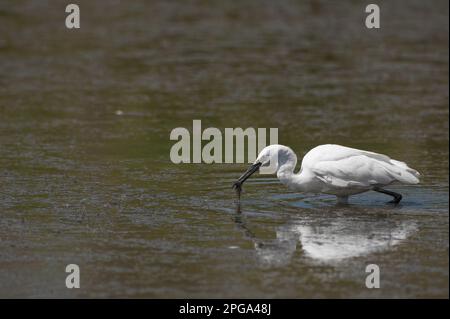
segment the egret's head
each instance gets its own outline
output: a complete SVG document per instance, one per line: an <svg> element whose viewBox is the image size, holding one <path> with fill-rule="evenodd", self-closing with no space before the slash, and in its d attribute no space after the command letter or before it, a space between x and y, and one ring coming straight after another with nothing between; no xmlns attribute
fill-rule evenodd
<svg viewBox="0 0 450 319"><path fill-rule="evenodd" d="M275 170L278 166L279 155L284 147L284 146L276 144L272 145L270 145L264 148L259 154L257 158L254 163L255 164L260 162L262 167L268 167L270 166L275 168ZM276 170L272 172L275 174Z"/></svg>
<svg viewBox="0 0 450 319"><path fill-rule="evenodd" d="M291 163L295 168L296 161L296 157L292 150L288 147L277 144L266 146L260 153L257 158L254 162L242 176L234 183L233 187L239 187L254 173L259 170L265 170L261 173L269 174L272 173L272 174L276 173L281 166L287 163Z"/></svg>

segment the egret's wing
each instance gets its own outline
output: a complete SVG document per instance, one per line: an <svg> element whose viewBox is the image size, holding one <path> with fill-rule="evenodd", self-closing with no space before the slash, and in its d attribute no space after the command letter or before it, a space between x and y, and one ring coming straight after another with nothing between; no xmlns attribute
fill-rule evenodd
<svg viewBox="0 0 450 319"><path fill-rule="evenodd" d="M305 155L302 165L314 172L318 178L330 185L341 187L357 186L366 187L373 185L386 185L396 181L408 184L415 184L419 182L418 177L421 175L416 171L408 167L405 163L391 159L385 155L356 149L337 145L322 145L313 149Z"/></svg>
<svg viewBox="0 0 450 319"><path fill-rule="evenodd" d="M357 149L334 144L327 144L318 146L310 150L304 157L302 162L302 166L306 167L310 167L319 162L326 161L336 161L353 157L354 156L364 155L371 158L381 161L386 162L390 162L391 160L388 156L381 154Z"/></svg>
<svg viewBox="0 0 450 319"><path fill-rule="evenodd" d="M324 161L316 163L311 169L320 180L331 186L340 187L366 187L374 185L384 185L392 183L395 179L391 172L379 161L364 155L358 155L334 161Z"/></svg>
<svg viewBox="0 0 450 319"><path fill-rule="evenodd" d="M325 161L317 163L311 168L315 175L320 179L327 184L337 187L366 187L380 185L388 185L395 181L406 183L417 183L418 179L400 166L375 159L365 155L357 155L335 161Z"/></svg>

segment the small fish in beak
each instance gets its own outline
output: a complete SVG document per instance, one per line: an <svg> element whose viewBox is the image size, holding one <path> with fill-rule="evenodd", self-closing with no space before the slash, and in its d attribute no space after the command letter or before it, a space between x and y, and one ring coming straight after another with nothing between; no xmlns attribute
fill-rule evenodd
<svg viewBox="0 0 450 319"><path fill-rule="evenodd" d="M242 176L234 183L232 187L235 189L238 196L238 200L240 200L240 195L242 191L242 184L254 173L259 170L259 169L262 164L262 163L257 162L259 163L252 164Z"/></svg>

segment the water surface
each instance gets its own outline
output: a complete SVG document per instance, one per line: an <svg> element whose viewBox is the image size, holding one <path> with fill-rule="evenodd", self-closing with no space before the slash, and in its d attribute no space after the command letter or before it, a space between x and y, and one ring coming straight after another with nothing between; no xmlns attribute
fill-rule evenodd
<svg viewBox="0 0 450 319"><path fill-rule="evenodd" d="M79 1L82 19L80 31L64 29L65 1L2 1L0 15L0 297L161 297L283 297L287 298L360 297L448 297L448 1L377 1L382 9L382 29L369 31L363 26L365 2L357 1L242 1L235 3L220 1L171 2L161 1ZM317 144L334 143L380 152L408 163L423 174L421 185L391 187L405 196L400 206L386 205L387 196L370 192L352 198L349 206L336 206L332 196L300 194L288 191L271 176L254 177L245 184L239 213L231 185L247 166L242 164L172 164L169 158L171 129L181 126L190 129L194 118L202 120L203 127L278 127L280 143L288 145L301 157ZM65 266L73 262L81 267L81 289L70 290L65 287ZM381 289L365 288L365 266L374 262L381 268Z"/></svg>

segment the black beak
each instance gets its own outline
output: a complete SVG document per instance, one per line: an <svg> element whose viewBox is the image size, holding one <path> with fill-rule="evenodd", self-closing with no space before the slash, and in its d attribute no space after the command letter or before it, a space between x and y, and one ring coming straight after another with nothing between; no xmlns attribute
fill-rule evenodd
<svg viewBox="0 0 450 319"><path fill-rule="evenodd" d="M254 163L256 164L252 164L244 174L233 184L233 188L240 188L241 185L254 173L259 170L259 169L262 164L263 163Z"/></svg>

